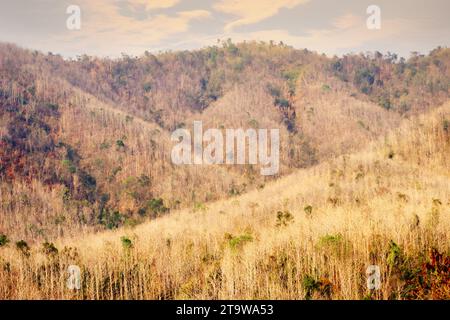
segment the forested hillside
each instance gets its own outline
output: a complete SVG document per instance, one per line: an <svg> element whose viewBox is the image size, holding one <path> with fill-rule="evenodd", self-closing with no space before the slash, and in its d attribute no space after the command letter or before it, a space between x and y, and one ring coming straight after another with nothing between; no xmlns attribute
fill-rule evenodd
<svg viewBox="0 0 450 320"><path fill-rule="evenodd" d="M283 44L249 43L236 44L228 41L216 46L194 51L168 52L116 59L82 56L74 60L66 60L57 55L34 52L6 44L0 45L0 232L12 238L36 241L103 229L114 229L124 225L134 225L181 208L189 208L200 211L211 201L236 196L255 189L263 189L270 181L291 173L300 168L307 168L361 149L399 126L403 119L429 112L448 100L450 72L450 49L437 48L425 57L414 53L408 60L399 59L393 54L370 53L331 58L306 50L297 50ZM170 135L176 128L192 128L193 120L202 120L206 128L279 128L281 133L280 174L274 177L261 177L257 166L174 166L170 159L171 142Z"/></svg>

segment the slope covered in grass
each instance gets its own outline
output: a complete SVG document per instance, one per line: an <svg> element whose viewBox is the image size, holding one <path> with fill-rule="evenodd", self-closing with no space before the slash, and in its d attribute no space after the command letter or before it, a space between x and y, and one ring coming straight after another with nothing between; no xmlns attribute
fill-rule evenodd
<svg viewBox="0 0 450 320"><path fill-rule="evenodd" d="M2 268L0 272L0 298L144 299L301 299L305 298L336 299L422 299L427 298L446 299L450 297L449 265L450 241L450 108L449 103L425 115L404 120L399 128L359 152L322 163L308 169L302 169L282 179L269 183L263 188L225 200L178 211L138 226L55 242L55 247L49 244L29 248L11 243L0 248ZM83 273L81 291L71 292L65 287L66 269L69 264L79 265ZM378 265L381 270L382 290L369 292L366 285L366 270L369 265Z"/></svg>
<svg viewBox="0 0 450 320"><path fill-rule="evenodd" d="M0 44L0 232L12 238L38 242L71 235L137 224L180 208L201 207L210 202L255 190L300 168L308 168L342 155L355 152L398 126L402 118L428 112L448 99L449 60L448 49L438 48L426 56L414 56L406 61L390 55L370 54L329 58L307 50L298 50L288 46L252 42L237 44L227 41L220 45L190 52L168 52L155 55L148 53L140 57L125 56L115 60L83 56L73 60L65 60L60 56L24 50L8 44ZM256 166L174 166L170 159L171 146L170 135L175 128L191 128L194 120L202 120L205 128L280 128L281 142L279 176L262 178Z"/></svg>

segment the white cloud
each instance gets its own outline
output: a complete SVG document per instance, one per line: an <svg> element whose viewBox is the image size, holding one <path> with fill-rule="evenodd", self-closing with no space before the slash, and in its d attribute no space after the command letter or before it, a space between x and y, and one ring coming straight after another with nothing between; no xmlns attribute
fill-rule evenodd
<svg viewBox="0 0 450 320"><path fill-rule="evenodd" d="M159 9L165 9L170 8L174 6L180 2L180 0L127 0L128 3L133 6L144 6L146 10Z"/></svg>
<svg viewBox="0 0 450 320"><path fill-rule="evenodd" d="M80 31L70 31L66 29L66 12L61 0L17 0L0 2L0 38L29 48L58 53L68 56L83 54L106 56L118 56L123 52L133 55L140 55L146 50L191 49L214 44L218 38L223 39L231 38L235 41L251 40L280 41L298 48L306 48L329 54L340 54L345 52L370 50L391 51L406 57L412 51L426 52L439 45L448 46L448 32L450 25L445 15L450 5L443 5L439 8L418 4L420 0L399 0L412 7L409 13L402 10L400 5L393 7L390 17L383 15L381 30L368 30L366 26L367 14L361 6L347 6L346 15L336 16L330 20L330 11L325 15L319 15L309 6L301 6L309 0L111 0L76 0L82 11L82 25ZM267 29L261 24L252 27L253 32L238 32L243 29L238 27L257 23L272 16L270 25L279 25ZM301 24L294 15L283 15L281 11L291 9L298 5L303 20ZM411 11L416 8L423 13L423 18L418 17ZM179 3L183 4L183 11L176 10ZM308 25L314 25L314 28L304 28Z"/></svg>
<svg viewBox="0 0 450 320"><path fill-rule="evenodd" d="M310 0L232 0L221 0L220 2L214 5L214 9L220 12L236 16L237 18L225 26L225 31L229 32L240 26L254 24L275 15L283 8L291 9L298 5L308 2Z"/></svg>
<svg viewBox="0 0 450 320"><path fill-rule="evenodd" d="M343 15L336 18L334 20L332 24L338 29L347 29L358 26L361 22L361 18L357 16L350 13L349 14Z"/></svg>
<svg viewBox="0 0 450 320"><path fill-rule="evenodd" d="M87 48L91 54L102 55L117 55L119 51L134 54L141 54L144 50L151 49L156 46L160 45L162 41L168 39L173 36L185 33L189 30L192 21L202 19L210 18L210 12L205 10L197 10L183 11L168 15L161 13L156 15L152 15L147 19L138 19L128 16L122 15L117 4L109 0L96 0L95 2L87 0L81 0L82 18L82 26L80 31L67 33L49 40L54 41L59 41L66 44L66 51L72 51L76 52L79 47ZM167 5L176 3L178 1L172 0L168 0ZM148 2L141 0L132 0L135 4L139 2ZM163 0L159 2L159 6L163 6ZM155 7L158 3L156 2L151 5Z"/></svg>

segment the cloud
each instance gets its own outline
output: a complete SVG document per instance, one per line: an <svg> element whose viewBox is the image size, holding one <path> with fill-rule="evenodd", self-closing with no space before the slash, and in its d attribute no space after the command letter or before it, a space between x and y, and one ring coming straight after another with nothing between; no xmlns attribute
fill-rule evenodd
<svg viewBox="0 0 450 320"><path fill-rule="evenodd" d="M52 39L52 41L58 40L66 44L66 50L77 52L77 47L89 48L90 54L103 55L118 55L117 49L131 54L140 54L147 49L149 50L158 45L164 40L176 35L188 32L192 21L209 18L211 15L209 11L203 10L196 10L182 11L168 15L163 13L152 15L145 19L138 19L131 16L122 14L117 4L109 0L96 0L95 2L86 0L79 0L82 13L82 25L81 30L74 32L70 32ZM153 2L150 7L174 5L177 1L176 0L158 1ZM136 0L129 0L135 4L142 4L153 1Z"/></svg>
<svg viewBox="0 0 450 320"><path fill-rule="evenodd" d="M348 29L356 26L361 23L361 18L350 13L349 14L343 15L336 18L334 20L332 24L335 28L340 29Z"/></svg>
<svg viewBox="0 0 450 320"><path fill-rule="evenodd" d="M236 28L236 27L253 24L257 23L275 15L283 8L291 9L298 5L306 3L310 0L257 0L259 1L251 0L221 0L220 2L214 5L214 9L220 12L233 15L238 18L229 23L225 27L225 31L229 32Z"/></svg>
<svg viewBox="0 0 450 320"><path fill-rule="evenodd" d="M282 41L297 48L306 48L329 54L340 54L348 52L372 50L394 51L405 57L412 51L426 52L439 45L448 45L448 32L450 25L445 14L448 3L440 7L429 6L405 0L399 0L410 6L409 11L404 11L402 6L396 4L388 16L382 15L382 30L368 30L366 26L367 15L364 6L356 5L357 0L352 0L353 4L346 6L336 3L326 15L314 11L322 7L317 1L318 6L301 6L310 0L121 0L78 0L74 2L81 7L82 26L80 31L69 31L66 27L66 5L73 2L66 0L16 0L0 2L0 38L29 48L58 53L71 57L82 54L117 57L123 52L133 55L139 55L146 51L192 49L215 44L217 39L232 38L234 42L246 40ZM302 22L293 14L284 15L280 12L299 6ZM271 17L270 28L258 22ZM238 26L256 24L249 32ZM333 16L334 9L347 14ZM416 15L417 9L424 13L422 18Z"/></svg>
<svg viewBox="0 0 450 320"><path fill-rule="evenodd" d="M146 10L159 9L165 9L170 8L174 6L180 2L180 0L130 0L126 1L132 6L143 6Z"/></svg>

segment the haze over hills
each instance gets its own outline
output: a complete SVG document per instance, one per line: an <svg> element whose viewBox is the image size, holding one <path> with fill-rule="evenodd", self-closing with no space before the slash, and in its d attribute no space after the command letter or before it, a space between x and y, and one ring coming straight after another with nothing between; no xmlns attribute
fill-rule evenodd
<svg viewBox="0 0 450 320"><path fill-rule="evenodd" d="M10 271L0 271L0 298L71 298L59 282L54 285L47 272L62 279L66 265L75 262L86 270L86 288L73 298L101 299L252 298L361 298L365 296L363 280L354 278L368 262L383 266L383 276L396 275L377 298L399 298L450 297L450 281L429 279L431 289L421 288L414 277L403 279L404 273L416 270L430 248L449 253L450 210L450 115L449 111L450 49L437 48L425 56L413 54L407 61L376 52L332 58L280 44L251 42L235 44L228 40L220 45L194 51L169 52L113 60L84 56L68 61L57 55L28 51L9 44L0 44L0 261ZM202 121L205 128L279 128L281 142L279 175L272 177L261 176L256 165L179 166L171 163L171 133L178 128L191 129L194 121ZM28 271L26 278L16 276L23 260ZM39 286L30 280L35 277L43 277Z"/></svg>

